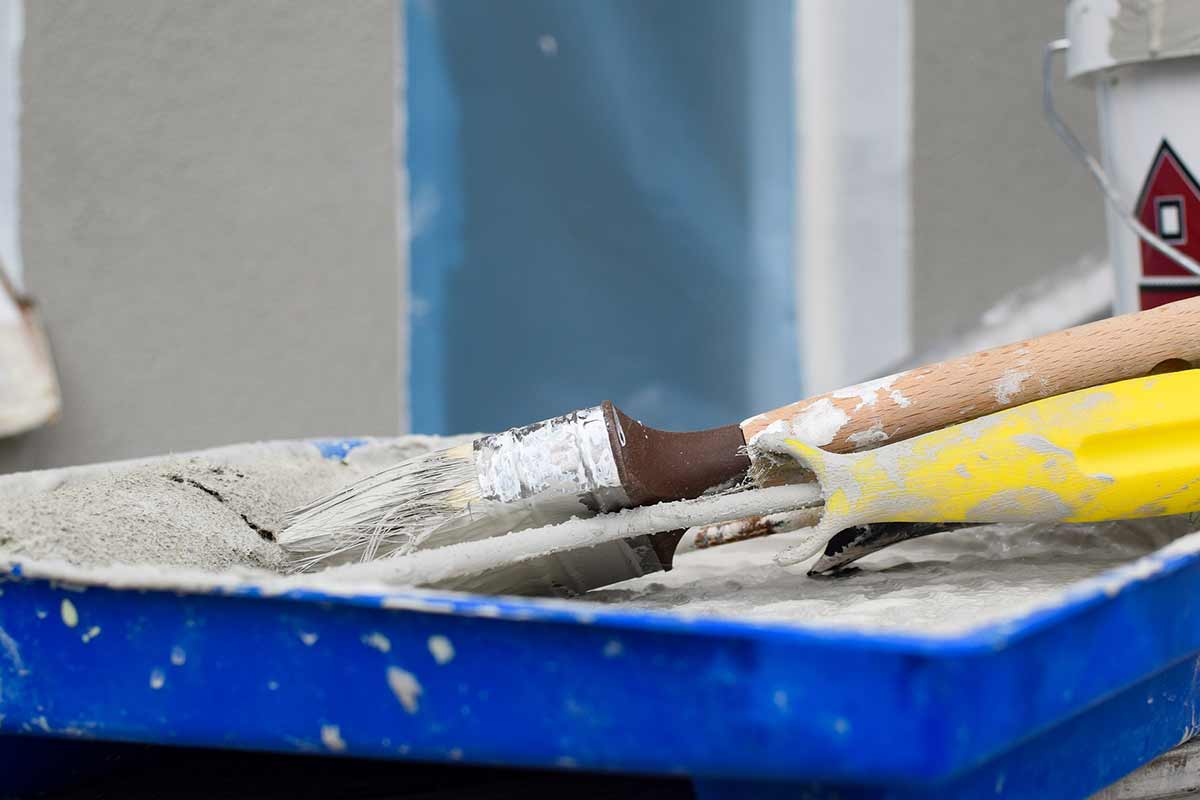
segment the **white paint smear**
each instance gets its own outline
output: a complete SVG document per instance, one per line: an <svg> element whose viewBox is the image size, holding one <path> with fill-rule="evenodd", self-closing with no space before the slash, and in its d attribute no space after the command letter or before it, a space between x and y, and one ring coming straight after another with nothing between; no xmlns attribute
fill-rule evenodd
<svg viewBox="0 0 1200 800"><path fill-rule="evenodd" d="M841 399L848 398L858 398L859 402L854 410L858 410L866 406L874 407L879 399L880 393L887 393L900 375L890 375L883 378L865 382L833 392L832 397ZM904 398L898 391L899 397Z"/></svg>
<svg viewBox="0 0 1200 800"><path fill-rule="evenodd" d="M455 650L452 643L447 637L440 635L433 635L428 638L427 643L428 649L438 665L445 665L454 659L455 655Z"/></svg>
<svg viewBox="0 0 1200 800"><path fill-rule="evenodd" d="M993 393L996 400L1002 404L1007 404L1020 392L1023 382L1031 377L1031 373L1015 368L1010 368L993 384Z"/></svg>
<svg viewBox="0 0 1200 800"><path fill-rule="evenodd" d="M856 450L868 449L879 445L889 440L889 435L883 431L882 422L876 422L870 428L850 435L847 439L854 446Z"/></svg>
<svg viewBox="0 0 1200 800"><path fill-rule="evenodd" d="M15 640L2 628L0 628L0 648L2 648L5 656L20 675L25 673L25 667L21 658L19 646Z"/></svg>
<svg viewBox="0 0 1200 800"><path fill-rule="evenodd" d="M387 685L408 714L415 714L419 709L419 701L424 689L413 674L396 666L389 666L386 673Z"/></svg>
<svg viewBox="0 0 1200 800"><path fill-rule="evenodd" d="M322 725L320 734L321 740L324 746L332 752L344 752L347 748L346 743L342 737L340 731L340 727L336 725Z"/></svg>
<svg viewBox="0 0 1200 800"><path fill-rule="evenodd" d="M63 598L60 605L60 614L63 624L70 628L75 628L78 624L79 619L77 609L69 598Z"/></svg>
<svg viewBox="0 0 1200 800"><path fill-rule="evenodd" d="M849 420L847 413L836 405L828 398L822 398L807 407L792 419L790 435L805 443L820 447L832 442L840 430Z"/></svg>
<svg viewBox="0 0 1200 800"><path fill-rule="evenodd" d="M391 642L384 634L377 632L373 632L363 636L362 640L364 644L383 653L388 653L391 649Z"/></svg>

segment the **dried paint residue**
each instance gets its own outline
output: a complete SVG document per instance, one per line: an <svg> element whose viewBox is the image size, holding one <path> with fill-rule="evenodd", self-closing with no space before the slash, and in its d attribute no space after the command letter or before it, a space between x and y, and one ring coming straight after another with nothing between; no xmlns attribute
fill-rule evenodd
<svg viewBox="0 0 1200 800"><path fill-rule="evenodd" d="M882 421L876 421L870 428L850 435L847 440L858 450L869 449L888 441L889 435L883 430Z"/></svg>
<svg viewBox="0 0 1200 800"><path fill-rule="evenodd" d="M72 628L77 627L79 620L79 616L76 608L70 599L63 597L60 607L60 613L62 621L67 627Z"/></svg>
<svg viewBox="0 0 1200 800"><path fill-rule="evenodd" d="M887 393L896 404L903 406L910 405L908 400L899 390L892 390L892 386L900 376L896 374L875 380L869 381L836 391L831 395L835 398L859 398L859 403L853 410L857 411L865 406L874 407L877 403L881 393Z"/></svg>
<svg viewBox="0 0 1200 800"><path fill-rule="evenodd" d="M447 637L440 635L433 635L428 638L427 644L429 651L438 665L444 665L450 662L455 656L455 650L452 643Z"/></svg>
<svg viewBox="0 0 1200 800"><path fill-rule="evenodd" d="M840 430L849 420L847 413L827 398L822 398L807 407L792 419L790 435L813 446L823 446L832 442ZM767 433L776 426L772 425L762 433Z"/></svg>
<svg viewBox="0 0 1200 800"><path fill-rule="evenodd" d="M339 726L335 725L323 725L321 728L321 740L327 749L333 752L344 752L347 748L346 743L341 735Z"/></svg>
<svg viewBox="0 0 1200 800"><path fill-rule="evenodd" d="M1120 581L1105 571L1120 567L1163 546L1194 529L1184 516L1090 524L1040 523L982 526L915 539L895 545L858 562L855 576L842 580L810 580L797 570L778 567L773 560L781 548L800 541L804 533L782 533L710 549L690 550L677 555L673 571L656 573L588 593L583 598L621 610L640 609L683 615L693 619L720 618L755 622L790 623L829 629L941 635L953 635L1019 617L1036 609L1060 605L1075 582L1101 575L1102 588L1115 592L1149 572L1162 554L1119 571ZM1200 548L1200 533L1178 542L1180 547ZM797 698L790 698L793 711L801 706Z"/></svg>
<svg viewBox="0 0 1200 800"><path fill-rule="evenodd" d="M372 632L362 637L362 642L369 647L377 650L382 653L388 653L391 649L391 643L387 636L378 632Z"/></svg>
<svg viewBox="0 0 1200 800"><path fill-rule="evenodd" d="M414 714L419 710L419 700L424 690L416 677L410 672L395 666L389 666L386 675L388 686L409 715Z"/></svg>
<svg viewBox="0 0 1200 800"><path fill-rule="evenodd" d="M1020 392L1023 382L1032 376L1029 372L1014 368L1006 371L993 385L993 394L997 402L1007 405Z"/></svg>

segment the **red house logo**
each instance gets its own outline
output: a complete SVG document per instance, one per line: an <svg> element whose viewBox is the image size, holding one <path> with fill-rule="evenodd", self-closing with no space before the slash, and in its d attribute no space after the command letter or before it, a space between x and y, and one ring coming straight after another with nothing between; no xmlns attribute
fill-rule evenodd
<svg viewBox="0 0 1200 800"><path fill-rule="evenodd" d="M1200 185L1164 138L1153 161L1138 199L1134 213L1141 223L1165 241L1193 259L1200 260ZM1141 260L1141 276L1139 282L1140 308L1144 310L1185 298L1200 295L1200 275L1194 274L1143 241L1139 241Z"/></svg>

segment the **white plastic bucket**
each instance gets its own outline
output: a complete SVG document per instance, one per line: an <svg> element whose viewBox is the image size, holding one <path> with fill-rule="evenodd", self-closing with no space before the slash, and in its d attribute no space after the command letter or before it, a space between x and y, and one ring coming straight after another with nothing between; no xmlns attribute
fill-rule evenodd
<svg viewBox="0 0 1200 800"><path fill-rule="evenodd" d="M1047 48L1046 109L1051 121L1096 177L1109 202L1106 210L1110 257L1116 274L1116 313L1148 308L1200 294L1200 3L1195 0L1069 0L1066 21L1067 38ZM1054 111L1050 80L1053 54L1066 51L1068 79L1093 85L1098 105L1100 164L1088 154Z"/></svg>

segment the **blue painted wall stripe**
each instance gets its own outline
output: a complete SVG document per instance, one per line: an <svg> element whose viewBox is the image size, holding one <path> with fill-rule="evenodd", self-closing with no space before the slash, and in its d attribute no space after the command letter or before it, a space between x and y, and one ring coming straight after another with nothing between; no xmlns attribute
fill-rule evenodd
<svg viewBox="0 0 1200 800"><path fill-rule="evenodd" d="M408 4L409 163L413 233L411 254L414 303L411 385L414 431L438 433L504 429L611 399L628 412L662 428L691 429L726 424L800 396L792 262L795 130L792 78L792 5L785 0L735 4L714 0L606 0L584 4L537 0L513 0L500 6L458 0L428 0Z"/></svg>
<svg viewBox="0 0 1200 800"><path fill-rule="evenodd" d="M459 112L441 46L438 5L430 0L416 0L404 4L405 17L403 22L407 80L406 153L409 188L409 301L410 305L409 392L412 431L431 434L449 432L446 417L447 312L453 300L447 296L447 283L462 260L464 238L460 193Z"/></svg>

